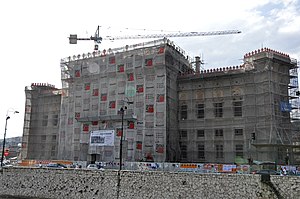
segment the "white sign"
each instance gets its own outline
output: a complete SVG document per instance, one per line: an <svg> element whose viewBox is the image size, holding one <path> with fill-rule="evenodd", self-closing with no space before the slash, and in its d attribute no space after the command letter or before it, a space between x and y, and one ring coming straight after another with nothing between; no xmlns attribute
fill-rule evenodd
<svg viewBox="0 0 300 199"><path fill-rule="evenodd" d="M93 146L114 146L114 130L98 130L96 131L91 131L90 138L90 145Z"/></svg>

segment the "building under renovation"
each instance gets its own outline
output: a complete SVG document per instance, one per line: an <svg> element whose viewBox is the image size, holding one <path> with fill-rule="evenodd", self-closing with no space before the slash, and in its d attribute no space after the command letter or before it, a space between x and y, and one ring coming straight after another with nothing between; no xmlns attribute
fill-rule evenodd
<svg viewBox="0 0 300 199"><path fill-rule="evenodd" d="M120 157L120 141L122 137L122 156L125 161L186 162L208 162L233 163L238 159L284 162L287 157L292 161L295 147L295 140L297 133L293 133L290 114L295 106L296 94L298 90L297 61L292 59L288 55L265 48L245 55L243 64L239 66L205 70L200 69L200 57L191 60L182 49L168 40L164 39L140 44L73 56L61 60L61 71L62 89L58 91L52 87L40 85L33 85L26 90L26 110L24 127L23 150L23 159L56 159L93 162L97 161L118 162ZM55 117L58 122L53 126Z"/></svg>
<svg viewBox="0 0 300 199"><path fill-rule="evenodd" d="M287 158L294 159L294 157L290 157L295 146L293 144L293 134L290 114L296 105L298 87L297 64L296 60L291 60L288 55L272 50L264 48L244 55L244 64L240 66L229 67L206 70L196 73L190 73L180 74L178 78L179 116L179 128L181 161L198 162L236 162L237 158L268 161L276 162L280 164L285 164Z"/></svg>
<svg viewBox="0 0 300 199"><path fill-rule="evenodd" d="M60 107L61 105L61 91L52 85L44 83L32 83L32 85L25 87L25 97L26 95L24 122L22 144L22 148L21 153L22 159L30 159L47 160L56 159L57 157L59 130Z"/></svg>

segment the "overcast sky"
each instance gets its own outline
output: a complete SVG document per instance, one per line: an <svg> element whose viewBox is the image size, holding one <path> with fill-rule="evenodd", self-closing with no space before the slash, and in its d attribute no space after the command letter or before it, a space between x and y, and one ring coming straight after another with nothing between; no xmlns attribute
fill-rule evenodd
<svg viewBox="0 0 300 199"><path fill-rule="evenodd" d="M112 0L108 1L76 0L45 1L37 0L13 0L0 2L0 50L2 75L1 82L2 88L0 112L0 131L0 139L2 139L5 128L5 121L7 113L12 118L8 120L7 137L21 136L23 132L23 126L25 103L25 95L24 88L32 83L50 83L61 89L60 72L60 59L71 55L92 52L94 44L92 41L82 41L75 45L70 45L67 37L71 34L76 34L80 37L89 37L94 34L98 25L100 26L100 36L147 34L153 33L188 32L196 31L203 32L223 30L242 30L241 34L217 36L170 38L191 56L201 55L204 60L206 68L212 68L237 65L242 64L242 59L244 54L262 47L268 47L288 54L293 58L300 60L300 4L298 0L216 0L198 1L187 0L183 1L175 0L170 1L154 0L149 1L133 0ZM148 39L146 40L122 40L117 42L103 41L99 48L104 49L123 46L156 39ZM20 114L13 114L13 110L18 110Z"/></svg>

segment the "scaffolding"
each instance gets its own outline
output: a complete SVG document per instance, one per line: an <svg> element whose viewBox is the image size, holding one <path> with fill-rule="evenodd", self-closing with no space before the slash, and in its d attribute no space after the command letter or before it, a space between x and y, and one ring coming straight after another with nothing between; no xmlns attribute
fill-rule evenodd
<svg viewBox="0 0 300 199"><path fill-rule="evenodd" d="M59 146L59 158L87 161L118 161L120 137L117 132L121 129L121 116L119 112L120 108L124 106L124 100L134 101L133 105L128 105L124 117L125 121L124 130L124 158L128 161L140 161L140 160L161 162L169 159L168 146L177 144L174 137L167 135L175 129L170 125L177 122L177 110L173 104L177 102L176 81L177 73L192 70L191 63L192 59L180 48L172 42L166 39L152 41L124 47L93 52L66 58L61 60L62 97ZM114 147L90 146L89 141L90 131L112 129L115 133L115 140ZM174 115L170 117L168 110L172 110Z"/></svg>
<svg viewBox="0 0 300 199"><path fill-rule="evenodd" d="M22 143L21 158L23 159L46 160L57 159L57 140L58 136L60 108L61 93L59 89L55 88L55 86L47 83L32 83L31 86L25 86L25 93L26 97L25 106L24 122L23 131Z"/></svg>
<svg viewBox="0 0 300 199"><path fill-rule="evenodd" d="M286 54L265 48L244 55L244 64L240 66L235 66L204 70L194 73L186 73L179 77L179 86L178 90L179 94L179 129L181 138L180 145L181 161L204 162L222 162L233 163L238 156L246 159L252 159L268 161L275 161L279 163L284 163L286 156L291 156L292 147L298 147L293 145L293 140L290 113L292 108L290 99L296 99L291 94L298 90L297 80L297 63ZM198 115L202 112L202 116Z"/></svg>

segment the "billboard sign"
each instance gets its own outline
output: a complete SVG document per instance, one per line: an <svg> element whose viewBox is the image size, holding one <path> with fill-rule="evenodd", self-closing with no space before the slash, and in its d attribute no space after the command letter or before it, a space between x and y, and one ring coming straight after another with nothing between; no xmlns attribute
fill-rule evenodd
<svg viewBox="0 0 300 199"><path fill-rule="evenodd" d="M96 131L91 131L90 138L90 145L93 146L114 146L114 130L98 130Z"/></svg>

